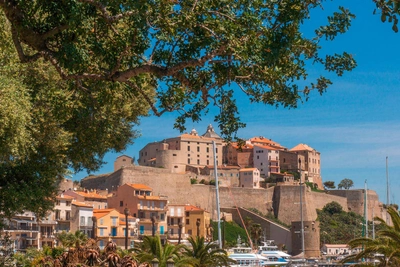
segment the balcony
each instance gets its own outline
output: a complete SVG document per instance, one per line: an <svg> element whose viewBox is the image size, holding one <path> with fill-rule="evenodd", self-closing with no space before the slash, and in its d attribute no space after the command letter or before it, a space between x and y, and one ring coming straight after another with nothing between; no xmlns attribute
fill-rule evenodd
<svg viewBox="0 0 400 267"><path fill-rule="evenodd" d="M36 226L22 225L7 225L2 229L9 231L38 231L39 229L39 227L35 225Z"/></svg>

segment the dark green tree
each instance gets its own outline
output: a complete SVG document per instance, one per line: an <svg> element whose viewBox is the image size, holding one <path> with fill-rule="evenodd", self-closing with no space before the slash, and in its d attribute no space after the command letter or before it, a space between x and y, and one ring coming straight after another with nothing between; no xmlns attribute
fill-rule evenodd
<svg viewBox="0 0 400 267"><path fill-rule="evenodd" d="M13 44L21 62L27 63L43 59L53 66L63 80L70 81L76 90L83 94L94 95L106 91L110 101L115 98L114 92L132 94L150 107L155 115L160 116L165 112L178 111L175 127L182 130L187 119L198 121L211 104L221 111L215 118L219 125L222 135L229 137L244 125L239 118L235 101L236 91L241 92L254 102L287 107L296 107L300 101L308 98L310 92L314 90L322 94L332 82L323 75L305 85L303 80L308 76L306 66L310 64L320 65L328 72L333 72L340 76L346 71L352 70L356 65L352 55L346 52L329 54L321 53L321 40L333 41L339 34L346 32L354 15L344 7L339 7L327 20L326 25L316 26L314 36L306 37L301 31L302 25L311 18L310 14L321 8L323 1L308 0L274 1L261 0L217 1L136 1L132 0L103 2L87 0L45 1L14 1L0 0L0 8L10 22ZM144 89L148 84L157 90L150 92Z"/></svg>
<svg viewBox="0 0 400 267"><path fill-rule="evenodd" d="M353 184L354 184L352 180L347 178L343 179L338 185L338 189L339 189L343 188L347 190L351 188L352 186L353 188Z"/></svg>
<svg viewBox="0 0 400 267"><path fill-rule="evenodd" d="M58 183L62 178L71 174L70 169L75 170L87 169L89 171L97 170L103 163L103 155L110 151L122 151L139 135L132 127L139 122L139 117L147 114L149 107L136 97L134 93L126 91L123 86L110 82L104 83L92 82L91 91L80 91L72 81L62 80L54 67L48 62L42 59L20 64L17 52L13 44L13 35L12 26L7 20L2 11L0 11L0 97L0 208L0 217L10 217L25 210L34 211L40 219L54 205L55 195ZM150 87L143 87L143 90L150 92Z"/></svg>
<svg viewBox="0 0 400 267"><path fill-rule="evenodd" d="M222 249L219 249L219 245L213 242L205 242L204 237L198 237L200 236L192 237L187 238L191 246L185 246L182 255L183 257L180 262L181 266L203 267L210 266L227 266L234 261L229 258L226 251Z"/></svg>
<svg viewBox="0 0 400 267"><path fill-rule="evenodd" d="M351 261L363 259L368 259L368 258L379 261L378 266L400 266L400 217L397 210L396 211L392 206L387 209L391 219L392 225L388 225L385 220L378 217L373 218L378 221L382 227L382 230L377 231L375 239L369 238L357 238L352 240L348 243L351 248L362 247L364 249L357 254L350 255L343 260L346 261ZM374 257L378 254L383 256L378 257Z"/></svg>
<svg viewBox="0 0 400 267"><path fill-rule="evenodd" d="M324 187L330 189L334 189L335 187L335 182L333 181L327 181L323 183Z"/></svg>

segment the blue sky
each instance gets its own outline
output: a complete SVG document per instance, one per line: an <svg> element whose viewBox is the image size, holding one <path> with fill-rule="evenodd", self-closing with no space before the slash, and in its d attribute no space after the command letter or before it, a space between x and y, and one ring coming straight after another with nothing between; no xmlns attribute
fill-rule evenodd
<svg viewBox="0 0 400 267"><path fill-rule="evenodd" d="M357 61L357 68L341 77L330 76L333 82L324 95L312 94L308 102L299 105L297 109L287 109L251 104L241 98L239 102L241 119L248 125L238 133L241 138L248 138L261 135L272 139L284 146L291 148L300 143L305 143L321 152L321 169L323 181L335 181L336 186L344 177L354 180L354 188L364 188L364 181L367 180L368 188L377 191L382 202L386 203L386 157L388 157L390 191L389 196L390 202L399 204L400 198L396 193L400 188L400 66L400 35L393 32L389 23L380 23L380 15L372 15L374 5L371 0L355 0L339 1L335 0L325 3L326 13L339 4L349 8L356 16L349 31L332 42L322 44L326 52L330 53L346 51L352 54ZM95 174L112 172L115 158L124 153L137 159L139 150L148 143L179 135L178 131L173 129L174 114L166 114L159 118L153 116L141 119L141 125L137 128L143 134L122 154L108 153L105 158L108 163ZM187 132L194 128L201 134L204 133L208 124L212 124L217 128L212 116L206 116L200 124L187 123ZM312 23L320 23L325 18L320 13L316 13ZM319 69L311 66L309 70L311 76L320 74ZM80 172L73 176L76 181L86 176L87 172Z"/></svg>

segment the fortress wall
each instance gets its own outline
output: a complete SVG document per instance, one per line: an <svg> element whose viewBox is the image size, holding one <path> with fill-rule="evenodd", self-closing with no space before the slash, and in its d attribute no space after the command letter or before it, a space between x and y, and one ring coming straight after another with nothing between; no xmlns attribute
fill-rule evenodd
<svg viewBox="0 0 400 267"><path fill-rule="evenodd" d="M300 190L299 185L281 185L275 187L274 198L274 212L276 217L283 222L290 225L293 221L299 221L301 217L300 210ZM347 206L347 200L343 197L330 195L325 193L313 192L307 187L302 187L303 219L309 221L315 221L317 217L316 209L322 209L327 204L333 201L337 202L343 206L345 211Z"/></svg>
<svg viewBox="0 0 400 267"><path fill-rule="evenodd" d="M216 204L215 187L201 184L190 185L190 177L195 177L196 175L192 173L181 173L183 174L171 173L168 169L139 166L132 166L123 168L109 175L91 176L87 177L82 180L82 186L88 189L106 189L110 190L126 183L141 183L150 186L153 190L154 195L163 195L167 196L170 204L191 204L196 205L210 212L212 217L216 219ZM234 207L235 205L246 208L255 208L263 213L273 212L275 216L284 223L289 224L300 219L300 193L298 185L280 185L266 189L257 189L233 187L220 187L220 207ZM312 192L309 188L303 187L303 214L304 220L312 221L316 220L317 216L316 209L321 209L328 203L335 201L341 205L346 212L348 207L353 211L363 215L363 190L331 190L326 193ZM386 219L386 211L379 202L378 197L374 191L368 190L368 216L371 220L374 215Z"/></svg>

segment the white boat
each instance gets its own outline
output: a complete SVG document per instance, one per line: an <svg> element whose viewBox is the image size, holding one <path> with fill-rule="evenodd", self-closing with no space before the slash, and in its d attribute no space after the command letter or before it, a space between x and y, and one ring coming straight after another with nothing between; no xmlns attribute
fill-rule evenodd
<svg viewBox="0 0 400 267"><path fill-rule="evenodd" d="M246 247L242 246L240 235L237 240L237 247L233 248L228 251L228 257L236 261L237 262L229 266L234 267L239 267L243 266L252 267L257 267L266 266L262 263L268 259L255 252L251 247Z"/></svg>
<svg viewBox="0 0 400 267"><path fill-rule="evenodd" d="M274 254L269 256L260 254L259 252L254 251L249 247L245 247L241 246L241 240L239 235L238 240L238 246L231 249L230 253L228 253L230 258L235 260L237 262L230 266L234 267L238 267L245 266L251 267L276 266L286 266L289 262L285 260L284 261L282 257L278 257ZM276 250L271 252L275 253L278 250L276 246ZM286 255L291 256L282 252L280 252Z"/></svg>
<svg viewBox="0 0 400 267"><path fill-rule="evenodd" d="M285 266L289 264L291 255L279 250L277 246L275 245L273 240L268 240L262 243L264 244L258 247L258 254L268 259L264 262L264 266Z"/></svg>

